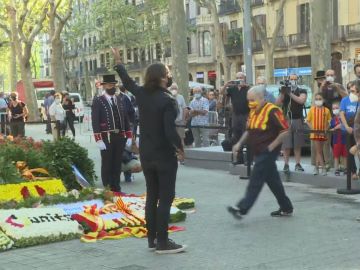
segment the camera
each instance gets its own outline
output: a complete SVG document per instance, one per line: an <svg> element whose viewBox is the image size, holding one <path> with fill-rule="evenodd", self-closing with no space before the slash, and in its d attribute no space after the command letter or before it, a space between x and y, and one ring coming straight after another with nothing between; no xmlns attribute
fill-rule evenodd
<svg viewBox="0 0 360 270"><path fill-rule="evenodd" d="M280 93L285 95L286 94L290 94L291 92L291 85L290 80L282 80L284 81L280 81L280 85L281 85L280 89Z"/></svg>

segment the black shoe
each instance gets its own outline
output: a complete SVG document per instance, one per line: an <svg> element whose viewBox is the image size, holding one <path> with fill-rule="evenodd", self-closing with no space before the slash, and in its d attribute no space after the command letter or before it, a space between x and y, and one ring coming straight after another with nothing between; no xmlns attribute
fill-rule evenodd
<svg viewBox="0 0 360 270"><path fill-rule="evenodd" d="M304 172L304 170L302 166L298 163L298 164L295 165L295 171L299 171Z"/></svg>
<svg viewBox="0 0 360 270"><path fill-rule="evenodd" d="M148 240L148 247L150 251L154 251L156 248L156 239L153 240L149 239Z"/></svg>
<svg viewBox="0 0 360 270"><path fill-rule="evenodd" d="M243 218L243 214L242 216L240 209L236 207L232 206L228 206L227 209L230 214L232 214L235 219L239 219L239 220Z"/></svg>
<svg viewBox="0 0 360 270"><path fill-rule="evenodd" d="M160 254L173 254L183 252L186 248L186 246L177 244L172 240L170 239L168 239L167 243L163 245L162 245L159 243L157 243L155 253Z"/></svg>
<svg viewBox="0 0 360 270"><path fill-rule="evenodd" d="M284 173L289 173L290 172L289 167L289 165L287 164L285 164L283 170Z"/></svg>
<svg viewBox="0 0 360 270"><path fill-rule="evenodd" d="M274 217L290 216L292 216L293 212L293 210L284 211L280 209L279 210L271 212L271 216Z"/></svg>
<svg viewBox="0 0 360 270"><path fill-rule="evenodd" d="M335 176L340 176L340 170L336 170L335 172Z"/></svg>

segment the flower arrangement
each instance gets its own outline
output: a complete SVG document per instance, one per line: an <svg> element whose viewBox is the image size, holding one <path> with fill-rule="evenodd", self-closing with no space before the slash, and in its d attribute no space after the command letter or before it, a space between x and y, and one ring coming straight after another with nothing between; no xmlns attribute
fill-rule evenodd
<svg viewBox="0 0 360 270"><path fill-rule="evenodd" d="M36 244L47 243L77 237L77 238L81 235L82 231L77 222L72 220L62 209L54 208L22 208L24 209L12 210L4 210L0 211L0 227L4 233L14 241L14 247L23 247Z"/></svg>
<svg viewBox="0 0 360 270"><path fill-rule="evenodd" d="M0 251L4 251L9 249L13 246L14 242L6 235L1 231L0 232Z"/></svg>
<svg viewBox="0 0 360 270"><path fill-rule="evenodd" d="M51 195L64 193L68 192L60 179L51 179L49 180L29 182L25 182L17 184L10 184L0 185L0 201L11 201L13 200L18 202L30 197L40 197L46 194Z"/></svg>

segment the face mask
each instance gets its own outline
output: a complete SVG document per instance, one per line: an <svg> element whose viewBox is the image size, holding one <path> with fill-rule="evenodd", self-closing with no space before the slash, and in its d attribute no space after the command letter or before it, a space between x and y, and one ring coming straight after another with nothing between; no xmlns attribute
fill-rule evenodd
<svg viewBox="0 0 360 270"><path fill-rule="evenodd" d="M338 109L334 109L333 112L334 115L339 115L340 110Z"/></svg>
<svg viewBox="0 0 360 270"><path fill-rule="evenodd" d="M320 89L321 86L323 84L318 82L317 84Z"/></svg>
<svg viewBox="0 0 360 270"><path fill-rule="evenodd" d="M60 104L61 100L57 98L55 100L55 104Z"/></svg>
<svg viewBox="0 0 360 270"><path fill-rule="evenodd" d="M254 101L250 101L248 104L248 106L250 110L254 110L257 109L257 108L259 104L258 102Z"/></svg>
<svg viewBox="0 0 360 270"><path fill-rule="evenodd" d="M321 107L323 105L323 101L321 100L315 100L314 104L316 105L314 106Z"/></svg>
<svg viewBox="0 0 360 270"><path fill-rule="evenodd" d="M109 89L105 89L106 93L111 96L115 94L116 90L114 86L113 88Z"/></svg>
<svg viewBox="0 0 360 270"><path fill-rule="evenodd" d="M333 83L334 81L334 77L330 76L327 76L326 79L327 82Z"/></svg>
<svg viewBox="0 0 360 270"><path fill-rule="evenodd" d="M197 99L200 99L201 97L201 93L197 93L195 95L194 93L194 97Z"/></svg>
<svg viewBox="0 0 360 270"><path fill-rule="evenodd" d="M358 102L359 98L356 94L352 93L350 93L349 98L351 102Z"/></svg>
<svg viewBox="0 0 360 270"><path fill-rule="evenodd" d="M176 90L172 90L171 92L173 96L176 96L178 93L178 91Z"/></svg>
<svg viewBox="0 0 360 270"><path fill-rule="evenodd" d="M168 78L167 86L165 87L169 88L173 83L172 77L168 77Z"/></svg>

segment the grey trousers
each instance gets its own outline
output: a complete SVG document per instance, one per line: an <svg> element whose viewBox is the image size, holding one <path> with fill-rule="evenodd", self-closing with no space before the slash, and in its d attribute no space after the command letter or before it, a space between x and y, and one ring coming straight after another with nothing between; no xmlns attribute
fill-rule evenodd
<svg viewBox="0 0 360 270"><path fill-rule="evenodd" d="M194 139L195 145L195 147L207 147L210 145L209 140L209 129L193 127L191 128Z"/></svg>

